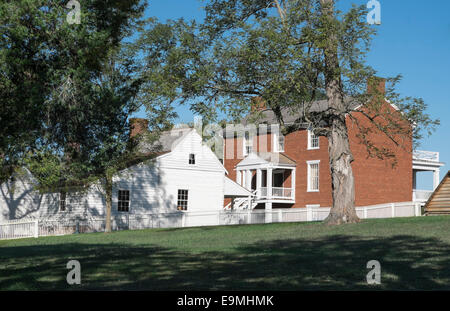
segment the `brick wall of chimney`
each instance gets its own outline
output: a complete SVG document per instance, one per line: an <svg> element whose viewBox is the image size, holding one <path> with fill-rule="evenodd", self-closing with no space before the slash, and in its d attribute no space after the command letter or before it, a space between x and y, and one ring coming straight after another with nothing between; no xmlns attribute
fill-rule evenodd
<svg viewBox="0 0 450 311"><path fill-rule="evenodd" d="M130 126L130 138L134 138L135 137L148 131L148 125L149 123L147 119L143 118L132 118L129 120Z"/></svg>
<svg viewBox="0 0 450 311"><path fill-rule="evenodd" d="M266 104L262 97L258 96L254 97L253 97L251 101L251 111L258 111L265 110L266 108Z"/></svg>
<svg viewBox="0 0 450 311"><path fill-rule="evenodd" d="M377 89L377 91L381 93L381 94L385 94L386 90L386 79L378 77L374 77L370 79L369 78L367 85L367 92L370 93L371 93L372 85L376 85Z"/></svg>

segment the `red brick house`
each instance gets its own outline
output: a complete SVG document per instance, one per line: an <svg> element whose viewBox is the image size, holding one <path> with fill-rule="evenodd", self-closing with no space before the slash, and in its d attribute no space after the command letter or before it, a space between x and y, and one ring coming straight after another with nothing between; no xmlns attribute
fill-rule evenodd
<svg viewBox="0 0 450 311"><path fill-rule="evenodd" d="M267 130L261 128L249 130L246 118L241 122L244 128L244 135L237 135L235 131L224 131L224 165L229 173L229 177L255 194L254 208L303 208L309 205L324 207L332 207L332 194L328 152L328 142L326 137L316 137L306 127L284 136L280 134L269 125L277 122L273 112L258 103L258 109L263 117L258 122L268 124ZM392 161L369 157L367 149L357 138L358 130L354 120L347 116L347 122L350 144L354 159L352 165L355 182L355 206L365 206L388 203L417 201L424 202L431 192L424 193L422 198L416 198L415 183L416 173L421 170L433 170L439 177L439 167L443 165L436 157L429 161L420 157L417 152L412 153L412 139L403 142L403 148L397 146L383 134L372 138L378 145L387 147L395 153L397 165L393 167ZM326 109L327 101L316 101L311 108L317 111ZM370 122L360 113L353 112L352 116L368 127ZM295 118L286 111L282 111L285 123L293 122ZM386 109L397 109L386 101ZM224 205L230 204L229 199Z"/></svg>

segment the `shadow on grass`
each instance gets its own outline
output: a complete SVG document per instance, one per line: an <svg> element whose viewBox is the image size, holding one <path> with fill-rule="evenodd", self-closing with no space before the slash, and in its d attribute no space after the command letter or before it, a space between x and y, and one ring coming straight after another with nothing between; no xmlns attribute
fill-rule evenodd
<svg viewBox="0 0 450 311"><path fill-rule="evenodd" d="M42 290L62 289L143 290L340 290L375 289L411 290L424 289L450 289L450 245L434 238L424 239L411 236L397 236L386 238L365 238L350 236L335 236L309 240L303 239L270 241L237 248L233 253L212 252L197 254L159 247L153 245L143 246L116 244L81 244L73 243L20 247L1 247L0 252L0 290L19 290L23 289ZM81 262L82 284L70 286L66 282L66 263L71 259L77 259ZM374 259L381 263L381 285L375 286L366 285L367 262Z"/></svg>

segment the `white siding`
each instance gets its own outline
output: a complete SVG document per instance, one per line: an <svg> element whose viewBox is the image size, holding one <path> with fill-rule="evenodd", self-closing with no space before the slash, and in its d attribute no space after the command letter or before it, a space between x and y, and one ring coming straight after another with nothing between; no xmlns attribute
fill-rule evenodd
<svg viewBox="0 0 450 311"><path fill-rule="evenodd" d="M28 172L23 172L18 174L14 174L14 182L10 181L4 183L0 185L0 221L27 217L32 218L38 213L43 202L43 196L33 191L33 180Z"/></svg>
<svg viewBox="0 0 450 311"><path fill-rule="evenodd" d="M201 137L195 131L191 131L181 140L174 147L171 152L152 160L135 165L121 172L113 178L113 200L112 211L113 215L126 214L117 210L118 200L117 195L119 189L130 191L130 213L135 214L162 213L177 211L177 201L178 189L189 189L188 208L189 212L217 211L223 208L225 169L212 151L202 143ZM86 191L82 193L67 193L66 204L66 211L59 211L59 193L40 194L32 190L32 185L24 183L14 192L14 196L10 199L11 194L6 183L1 186L0 209L1 213L0 220L14 218L21 218L25 215L45 219L70 219L77 218L82 219L99 216L104 216L106 204L100 186L94 184ZM196 156L196 165L189 165L189 156L193 152ZM12 216L9 210L19 211Z"/></svg>

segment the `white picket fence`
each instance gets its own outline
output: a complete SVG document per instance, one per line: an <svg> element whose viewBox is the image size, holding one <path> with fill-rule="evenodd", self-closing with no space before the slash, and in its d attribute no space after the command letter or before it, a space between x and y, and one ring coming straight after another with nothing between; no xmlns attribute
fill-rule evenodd
<svg viewBox="0 0 450 311"><path fill-rule="evenodd" d="M275 209L270 211L262 210L231 210L204 212L197 212L179 211L172 213L148 214L128 214L112 216L112 230L131 230L151 228L172 228L206 226L271 223L278 222L296 222L321 221L328 216L330 208L309 206L305 208ZM0 239L12 239L32 237L64 235L76 233L101 232L105 230L105 221L103 217L80 220L17 220L0 223ZM420 204L412 202L384 204L356 208L358 216L363 219L370 218L386 218L420 216L421 212Z"/></svg>
<svg viewBox="0 0 450 311"><path fill-rule="evenodd" d="M0 224L0 239L13 239L33 237L38 237L38 220L33 220L27 219L29 220L13 220L6 222Z"/></svg>

